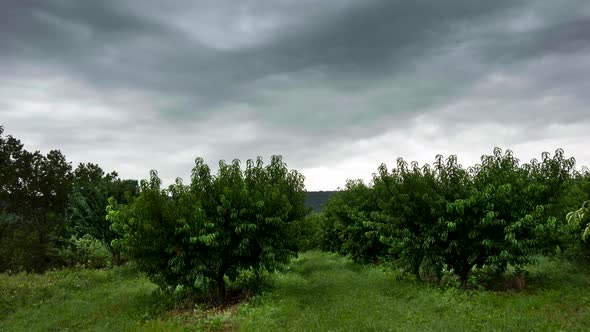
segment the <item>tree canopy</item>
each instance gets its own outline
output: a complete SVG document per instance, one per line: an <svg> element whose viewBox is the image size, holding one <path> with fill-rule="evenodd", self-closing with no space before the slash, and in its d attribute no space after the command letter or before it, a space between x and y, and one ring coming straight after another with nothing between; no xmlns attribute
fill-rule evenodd
<svg viewBox="0 0 590 332"><path fill-rule="evenodd" d="M129 198L138 195L139 187L137 180L121 180L116 172L106 174L98 165L90 163L82 163L73 171L74 181L74 187L69 197L68 212L68 222L72 233L78 237L89 235L98 240L110 251L115 264L119 264L121 260L121 249L114 240L118 239L118 234L111 229L110 222L106 219L108 200L111 196L119 202L127 203Z"/></svg>
<svg viewBox="0 0 590 332"><path fill-rule="evenodd" d="M27 151L19 140L9 135L2 137L3 127L0 131L0 237L3 241L0 245L0 271L22 269L40 271L44 270L51 261L51 257L55 242L52 237L57 236L63 229L63 221L72 184L71 166L59 150L52 150L44 156L39 151L31 152Z"/></svg>
<svg viewBox="0 0 590 332"><path fill-rule="evenodd" d="M201 158L197 158L192 173L190 185L184 185L180 179L167 189L162 189L160 180L155 171L151 172L150 179L141 181L139 196L126 205L110 200L108 217L114 230L122 236L120 241L127 253L150 278L165 290L181 285L192 289L199 280L217 286L219 299L225 297L225 277L235 280L241 270L252 269L258 271L262 269L273 270L278 264L285 263L296 254L297 246L292 228L293 222L306 215L303 175L293 170L289 171L281 156L273 156L269 165L264 166L262 159L248 160L243 171L239 160L234 160L230 165L220 160L218 174L212 175L209 167Z"/></svg>
<svg viewBox="0 0 590 332"><path fill-rule="evenodd" d="M563 228L559 221L563 212L563 200L573 184L575 159L565 157L562 149L557 150L553 156L544 152L541 161L533 160L528 164L521 165L510 150L504 151L496 147L492 155L482 155L481 163L467 169L458 164L456 155L445 158L437 156L432 167L428 165L421 167L416 163L409 165L402 159L398 159L397 166L390 171L382 164L374 176L372 186L351 182L344 192L333 197L324 210L327 221L324 228L324 248L351 255L352 259L367 261L389 258L402 261L419 278L421 271L439 273L445 266L453 270L465 284L473 267L490 266L499 273L504 272L508 265L521 266L530 262L534 254L554 251L563 241ZM378 237L386 248L368 251L367 248L379 248L374 239Z"/></svg>

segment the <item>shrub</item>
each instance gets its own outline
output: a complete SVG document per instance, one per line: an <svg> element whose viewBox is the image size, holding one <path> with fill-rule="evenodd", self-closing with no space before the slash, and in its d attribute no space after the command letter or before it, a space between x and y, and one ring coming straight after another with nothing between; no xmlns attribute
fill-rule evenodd
<svg viewBox="0 0 590 332"><path fill-rule="evenodd" d="M58 250L58 256L64 260L65 264L71 267L100 268L110 267L112 263L112 257L107 247L100 241L89 235L85 235L79 238L72 236L66 245L62 248Z"/></svg>

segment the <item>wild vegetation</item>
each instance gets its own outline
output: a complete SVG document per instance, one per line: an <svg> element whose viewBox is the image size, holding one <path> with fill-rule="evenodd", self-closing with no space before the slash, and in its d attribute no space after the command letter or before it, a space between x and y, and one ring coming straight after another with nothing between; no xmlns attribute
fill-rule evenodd
<svg viewBox="0 0 590 332"><path fill-rule="evenodd" d="M0 329L7 330L96 329L178 329L309 330L508 329L512 330L551 329L583 330L590 322L588 311L590 284L588 280L590 173L587 169L575 170L575 159L566 157L563 149L523 164L508 150L494 149L493 154L482 156L481 163L466 168L459 164L456 156L437 156L431 167L398 159L394 169L382 164L368 184L356 179L348 182L343 190L332 194L320 211L307 208L303 174L289 169L280 156L273 156L267 165L261 158L228 164L221 160L215 175L201 157L196 159L189 185L179 180L165 189L155 170L143 181L120 179L116 172L106 173L96 164L88 163L73 167L57 149L46 154L27 151L18 139L4 135L0 126L0 273ZM518 308L525 316L507 317ZM557 305L566 316L550 313Z"/></svg>
<svg viewBox="0 0 590 332"><path fill-rule="evenodd" d="M137 195L139 188L136 180L121 180L115 172L107 174L96 164L81 164L74 169L59 150L52 150L45 156L38 151L32 152L27 151L19 140L11 136L2 136L4 128L0 128L0 272L16 272L23 271L42 272L50 268L91 264L97 268L122 262L119 248L113 246L112 241L118 236L110 227L110 223L105 219L107 199L112 196L122 202L129 196Z"/></svg>

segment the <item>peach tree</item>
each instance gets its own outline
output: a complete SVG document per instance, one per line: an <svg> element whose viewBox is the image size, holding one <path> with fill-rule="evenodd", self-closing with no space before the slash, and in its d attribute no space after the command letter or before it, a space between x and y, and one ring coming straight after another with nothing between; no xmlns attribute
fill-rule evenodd
<svg viewBox="0 0 590 332"><path fill-rule="evenodd" d="M216 287L218 298L222 301L226 295L226 277L234 281L242 270L272 270L296 255L297 244L293 232L293 222L304 217L306 212L305 206L304 177L296 171L288 169L280 156L273 156L269 165L264 166L261 158L247 161L245 169L241 169L240 160L234 160L230 165L220 160L218 174L212 175L210 169L201 158L197 158L192 173L190 185L184 185L180 179L167 189L161 189L161 181L153 170L149 179L141 182L140 194L127 205L120 205L112 199L108 209L108 218L112 224L112 228L121 235L120 242L127 254L151 280L164 289L172 289L179 285L190 289L202 283Z"/></svg>
<svg viewBox="0 0 590 332"><path fill-rule="evenodd" d="M574 164L574 159L565 159L561 150L557 151L554 157L550 158L549 154L543 154L543 159L540 163L534 160L529 164L521 165L509 149L504 153L497 147L492 155L482 156L481 163L469 169L470 176L465 183L466 194L462 198L446 192L446 206L440 213L436 228L440 238L440 253L444 262L458 274L463 285L466 285L469 273L476 266L490 266L498 273L506 271L508 265L520 267L531 262L535 254L552 252L557 246L559 230L562 226L554 215L548 212L555 197L560 195L562 186L571 177ZM452 170L448 168L441 170L439 176L442 188L448 187L443 174Z"/></svg>
<svg viewBox="0 0 590 332"><path fill-rule="evenodd" d="M377 197L382 224L380 240L388 245L391 258L396 259L405 266L420 280L420 269L426 261L431 266L437 266L436 255L432 254L436 237L434 225L437 219L437 214L444 199L440 194L434 170L428 164L421 167L414 162L409 166L402 158L398 158L396 167L389 172L385 164L381 165L373 178L375 194Z"/></svg>
<svg viewBox="0 0 590 332"><path fill-rule="evenodd" d="M419 167L417 163L408 164L402 159L398 159L397 167L390 171L382 164L371 186L348 186L346 190L328 204L326 214L333 219L331 233L332 245L339 248L341 253L356 256L362 253L364 262L384 256L382 251L367 251L366 248L378 248L372 241L377 237L387 248L389 258L401 262L419 278L421 272L435 273L439 276L445 266L456 273L464 287L473 268L487 266L501 275L509 265L520 267L530 262L535 254L546 254L557 248L561 240L563 225L558 222L559 200L571 185L575 161L564 157L562 150L557 150L554 156L544 153L541 161L534 160L529 164L521 165L511 152L495 148L493 155L482 155L481 163L467 169L458 164L456 155L445 158L439 155L432 166Z"/></svg>
<svg viewBox="0 0 590 332"><path fill-rule="evenodd" d="M572 211L567 214L567 221L575 227L580 227L581 225L582 231L582 237L581 235L583 241L587 241L590 237L590 221L586 225L582 225L585 221L585 217L589 214L590 210L590 201L585 201L582 205L580 209Z"/></svg>
<svg viewBox="0 0 590 332"><path fill-rule="evenodd" d="M344 190L333 195L322 212L323 219L321 241L322 250L348 255L356 262L369 263L377 261L387 253L387 246L380 241L379 222L380 215L376 213L377 205L373 189L360 180L348 180Z"/></svg>

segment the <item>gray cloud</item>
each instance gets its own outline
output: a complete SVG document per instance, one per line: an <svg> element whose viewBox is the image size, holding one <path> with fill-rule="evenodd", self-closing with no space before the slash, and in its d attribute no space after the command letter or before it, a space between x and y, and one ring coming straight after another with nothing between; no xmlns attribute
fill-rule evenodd
<svg viewBox="0 0 590 332"><path fill-rule="evenodd" d="M167 179L188 173L195 155L205 155L209 160L243 158L281 152L292 165L309 171L311 189L332 188L343 183L345 171L352 177L362 176L388 158L383 154L405 153L418 159L447 151L471 156L489 151L494 145L529 146L550 137L558 144L564 128L572 129L571 141L585 138L578 128L589 101L590 5L582 0L555 2L529 0L505 1L310 1L203 1L193 2L32 0L7 2L0 12L0 117L8 130L38 149L61 148L74 160L97 161L133 177L141 177L151 168L159 168ZM572 146L583 160L590 160L573 142ZM493 132L503 132L503 138L494 137Z"/></svg>
<svg viewBox="0 0 590 332"><path fill-rule="evenodd" d="M247 88L250 82L278 74L292 75L310 69L320 73L328 80L341 82L338 87L356 90L366 88L366 83L421 64L419 59L444 46L452 37L457 25L472 23L507 10L519 2L511 1L490 2L485 5L476 5L471 1L457 1L453 4L438 2L433 6L430 2L368 1L361 4L354 3L333 12L325 9L278 30L275 37L260 45L228 50L216 49L196 39L187 31L183 31L173 25L174 17L156 20L137 3L135 7L118 5L119 2L96 2L50 1L39 7L24 6L7 11L7 24L11 24L11 29L4 29L3 40L8 40L9 55L39 61L103 87L129 87L152 90L157 93L180 94L196 105L248 100L256 92ZM307 2L307 12L313 12L315 5ZM196 30L202 28L198 22L190 26ZM230 12L233 3L222 4ZM266 5L261 3L251 3L249 7ZM187 113L184 107L179 113Z"/></svg>

